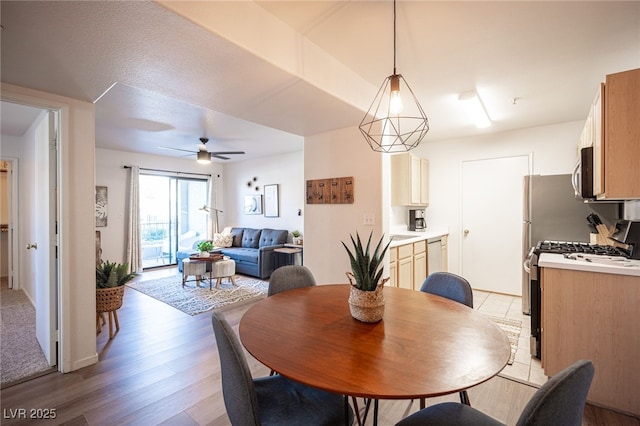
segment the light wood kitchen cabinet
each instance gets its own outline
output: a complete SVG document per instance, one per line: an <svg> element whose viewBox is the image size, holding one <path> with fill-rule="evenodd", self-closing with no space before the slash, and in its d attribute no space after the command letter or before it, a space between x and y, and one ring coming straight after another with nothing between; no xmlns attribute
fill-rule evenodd
<svg viewBox="0 0 640 426"><path fill-rule="evenodd" d="M389 286L397 287L397 248L392 246L389 250Z"/></svg>
<svg viewBox="0 0 640 426"><path fill-rule="evenodd" d="M428 252L426 240L422 240L413 243L409 243L390 248L390 285L403 288L419 290L428 273L427 260Z"/></svg>
<svg viewBox="0 0 640 426"><path fill-rule="evenodd" d="M396 286L403 288L413 289L413 244L405 244L397 247L398 251L397 281L398 285Z"/></svg>
<svg viewBox="0 0 640 426"><path fill-rule="evenodd" d="M607 75L604 86L604 95L602 100L603 122L601 140L594 139L594 181L595 191L598 199L640 199L640 168L637 163L640 156L640 113L640 69L628 71Z"/></svg>
<svg viewBox="0 0 640 426"><path fill-rule="evenodd" d="M640 415L640 349L640 340L637 327L640 322L640 311L637 306L640 299L640 277L634 276L548 268L542 268L541 278L542 298L542 366L547 376L552 376L579 359L590 359L595 367L595 374L588 397L590 402L620 411Z"/></svg>
<svg viewBox="0 0 640 426"><path fill-rule="evenodd" d="M392 204L402 206L415 206L426 207L429 203L429 163L427 159L417 157L409 153L404 154L396 154L391 157L391 174L392 184L391 186Z"/></svg>
<svg viewBox="0 0 640 426"><path fill-rule="evenodd" d="M414 276L413 285L414 290L420 290L423 282L426 279L428 272L427 241L423 240L413 244L413 261L414 267L413 278Z"/></svg>

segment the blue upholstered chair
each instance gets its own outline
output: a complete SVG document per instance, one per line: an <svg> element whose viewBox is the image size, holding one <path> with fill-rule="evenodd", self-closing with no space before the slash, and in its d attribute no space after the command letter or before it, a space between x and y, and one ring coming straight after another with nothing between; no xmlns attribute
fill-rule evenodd
<svg viewBox="0 0 640 426"><path fill-rule="evenodd" d="M353 411L344 397L295 382L280 375L253 379L241 345L236 335L222 313L214 311L212 317L212 323L220 357L223 396L227 413L232 424L236 426L255 425L280 425L303 426L314 425L341 426L353 423Z"/></svg>
<svg viewBox="0 0 640 426"><path fill-rule="evenodd" d="M464 278L449 272L434 272L426 278L421 287L420 291L441 296L461 303L473 309L473 295L471 287L468 281Z"/></svg>
<svg viewBox="0 0 640 426"><path fill-rule="evenodd" d="M299 265L287 265L278 268L273 271L269 280L268 296L271 296L281 292L297 288L312 286L316 285L315 277L307 267Z"/></svg>
<svg viewBox="0 0 640 426"><path fill-rule="evenodd" d="M434 272L426 278L421 287L420 291L441 296L473 308L473 295L471 287L468 281L464 278L452 273L444 272ZM469 397L466 390L460 391L460 399L463 404L470 405ZM420 408L425 408L425 398L420 400Z"/></svg>
<svg viewBox="0 0 640 426"><path fill-rule="evenodd" d="M577 426L581 425L586 400L594 373L594 366L590 361L580 360L560 372L548 380L533 396L523 410L516 424L518 426L546 426L550 425ZM419 426L436 425L440 426L467 425L479 426L486 425L496 426L503 424L489 416L469 406L458 403L449 402L434 405L419 411L399 422L395 426Z"/></svg>

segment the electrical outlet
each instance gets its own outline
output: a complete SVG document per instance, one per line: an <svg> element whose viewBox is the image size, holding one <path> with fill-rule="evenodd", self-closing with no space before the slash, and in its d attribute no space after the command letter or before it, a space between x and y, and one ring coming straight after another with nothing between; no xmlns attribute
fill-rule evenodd
<svg viewBox="0 0 640 426"><path fill-rule="evenodd" d="M363 224L366 226L374 226L375 224L375 215L372 213L365 213L364 216Z"/></svg>

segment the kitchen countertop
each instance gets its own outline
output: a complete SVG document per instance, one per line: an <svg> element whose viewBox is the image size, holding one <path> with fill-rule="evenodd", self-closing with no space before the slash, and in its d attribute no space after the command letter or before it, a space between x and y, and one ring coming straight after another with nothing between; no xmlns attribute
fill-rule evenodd
<svg viewBox="0 0 640 426"><path fill-rule="evenodd" d="M397 235L411 238L406 238L394 240L391 241L390 247L395 247L420 241L427 240L444 236L449 234L447 227L435 227L433 228L428 228L424 231L416 232L418 231L405 231L393 232L390 234L392 237Z"/></svg>
<svg viewBox="0 0 640 426"><path fill-rule="evenodd" d="M612 274L636 276L640 277L640 260L626 259L620 257L616 257L596 255L582 255L582 257L568 258L561 254L542 253L538 261L538 266L543 267L561 269ZM590 259L591 261L584 260L586 258Z"/></svg>

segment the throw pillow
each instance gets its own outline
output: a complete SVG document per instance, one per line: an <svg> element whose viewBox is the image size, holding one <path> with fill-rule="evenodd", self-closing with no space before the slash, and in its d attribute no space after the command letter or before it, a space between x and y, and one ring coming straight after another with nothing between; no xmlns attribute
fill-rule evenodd
<svg viewBox="0 0 640 426"><path fill-rule="evenodd" d="M215 247L221 247L225 248L227 247L231 247L231 246L233 242L233 236L230 234L226 234L216 233L215 232L213 241Z"/></svg>

